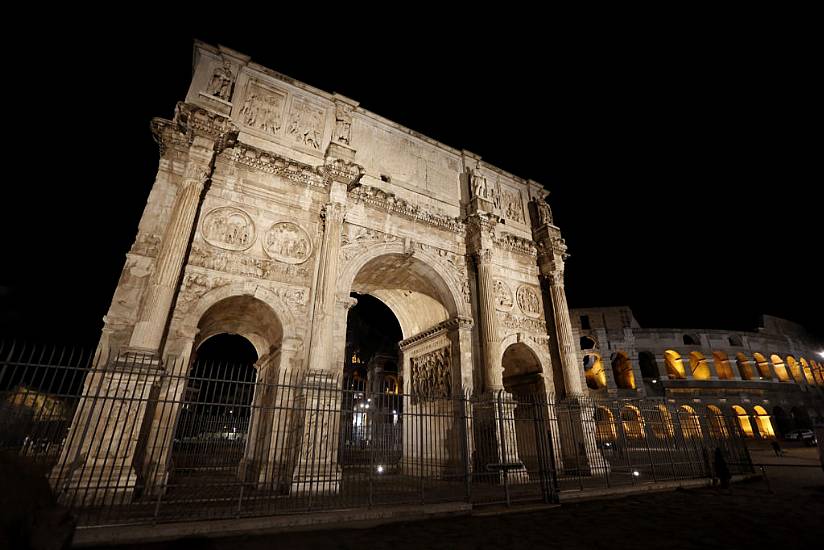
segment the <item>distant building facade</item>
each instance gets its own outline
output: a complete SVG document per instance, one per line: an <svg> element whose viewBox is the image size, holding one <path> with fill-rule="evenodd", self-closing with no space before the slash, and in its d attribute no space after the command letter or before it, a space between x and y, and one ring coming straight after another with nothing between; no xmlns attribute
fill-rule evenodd
<svg viewBox="0 0 824 550"><path fill-rule="evenodd" d="M697 329L643 328L628 307L601 307L571 309L571 319L577 335L580 359L590 394L594 396L637 397L659 397L678 405L735 415L744 434L750 437L772 438L795 428L810 428L815 421L824 421L824 362L821 357L822 346L812 338L801 325L764 314L761 327L755 332Z"/></svg>

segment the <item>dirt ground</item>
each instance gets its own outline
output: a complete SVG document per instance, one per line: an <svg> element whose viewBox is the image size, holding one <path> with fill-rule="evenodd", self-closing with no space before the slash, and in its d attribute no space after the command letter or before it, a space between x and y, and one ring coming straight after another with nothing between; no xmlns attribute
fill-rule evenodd
<svg viewBox="0 0 824 550"><path fill-rule="evenodd" d="M582 549L626 549L664 548L668 550L720 548L819 548L824 532L824 475L815 449L785 444L786 455L778 458L768 446L754 446L751 450L754 463L765 464L769 482L758 480L734 484L730 492L710 488L641 495L571 504L548 510L488 516L474 516L382 525L368 528L275 534L265 536L183 540L140 547L155 550L194 548L225 550L259 550L303 548L322 549L475 549L547 548ZM136 547L118 547L122 550Z"/></svg>

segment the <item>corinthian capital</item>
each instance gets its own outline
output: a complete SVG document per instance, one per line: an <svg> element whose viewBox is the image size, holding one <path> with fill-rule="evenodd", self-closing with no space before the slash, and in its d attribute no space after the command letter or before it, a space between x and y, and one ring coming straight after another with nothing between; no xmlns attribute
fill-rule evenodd
<svg viewBox="0 0 824 550"><path fill-rule="evenodd" d="M186 164L183 179L183 186L187 187L191 185L205 185L211 174L211 168L208 164L204 164L199 162L190 161Z"/></svg>
<svg viewBox="0 0 824 550"><path fill-rule="evenodd" d="M342 223L345 215L345 205L337 202L330 202L324 206L321 212L321 218L327 228L331 222Z"/></svg>
<svg viewBox="0 0 824 550"><path fill-rule="evenodd" d="M564 287L564 272L562 267L560 270L550 273L545 276L550 285L554 287Z"/></svg>

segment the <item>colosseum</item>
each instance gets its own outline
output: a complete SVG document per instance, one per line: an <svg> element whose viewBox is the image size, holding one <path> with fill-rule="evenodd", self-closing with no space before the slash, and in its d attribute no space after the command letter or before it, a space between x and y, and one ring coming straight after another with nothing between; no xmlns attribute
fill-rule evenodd
<svg viewBox="0 0 824 550"><path fill-rule="evenodd" d="M641 328L629 307L572 308L571 319L578 336L581 359L590 395L623 397L644 396L663 398L688 410L703 408L709 414L734 414L744 435L749 438L772 438L796 428L811 428L814 422L824 422L824 365L821 361L823 348L798 324L768 315L762 316L762 326L754 333L729 330Z"/></svg>

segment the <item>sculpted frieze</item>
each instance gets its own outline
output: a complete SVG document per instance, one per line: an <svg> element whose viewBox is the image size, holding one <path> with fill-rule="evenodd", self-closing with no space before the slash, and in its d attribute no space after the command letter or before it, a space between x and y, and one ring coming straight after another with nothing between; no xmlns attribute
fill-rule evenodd
<svg viewBox="0 0 824 550"><path fill-rule="evenodd" d="M372 246L394 242L398 240L398 237L375 230L354 226L347 226L353 228L343 234L341 240L341 249L342 257L347 261L366 251Z"/></svg>
<svg viewBox="0 0 824 550"><path fill-rule="evenodd" d="M421 250L437 256L441 262L445 262L446 266L458 274L463 279L466 275L466 264L465 257L440 248L433 247L424 243L417 243L417 247Z"/></svg>
<svg viewBox="0 0 824 550"><path fill-rule="evenodd" d="M222 286L228 283L228 279L220 277L215 277L200 273L187 273L184 280L177 298L177 307L183 311L188 310L190 306L207 292L214 288Z"/></svg>
<svg viewBox="0 0 824 550"><path fill-rule="evenodd" d="M271 135L277 135L282 127L283 112L286 101L286 94L268 88L251 79L248 84L244 101L240 110L241 120L246 126Z"/></svg>
<svg viewBox="0 0 824 550"><path fill-rule="evenodd" d="M393 194L367 185L360 185L350 192L350 197L355 201L392 214L396 214L455 233L464 234L464 225L459 219L448 216L442 213L421 208L397 197Z"/></svg>
<svg viewBox="0 0 824 550"><path fill-rule="evenodd" d="M304 287L296 287L278 286L272 290L289 310L298 310L303 308L308 304L309 289Z"/></svg>
<svg viewBox="0 0 824 550"><path fill-rule="evenodd" d="M536 288L529 285L522 285L518 288L516 297L519 308L524 313L529 316L536 317L540 315L541 311L540 299Z"/></svg>
<svg viewBox="0 0 824 550"><path fill-rule="evenodd" d="M326 186L325 172L321 173L315 168L247 145L237 144L232 150L230 159L235 162L261 172L279 176L291 182L311 187L322 188Z"/></svg>
<svg viewBox="0 0 824 550"><path fill-rule="evenodd" d="M534 242L528 239L523 238L507 233L501 233L500 238L495 239L496 245L501 248L516 253L533 257L537 256L537 248Z"/></svg>
<svg viewBox="0 0 824 550"><path fill-rule="evenodd" d="M286 263L274 260L257 258L242 254L226 251L221 251L210 249L194 244L189 257L189 263L204 268L239 275L248 276L260 279L281 281L308 280L311 274L308 264L299 265Z"/></svg>
<svg viewBox="0 0 824 550"><path fill-rule="evenodd" d="M324 130L324 111L319 107L303 99L298 98L294 98L291 107L287 132L297 143L319 150L322 142Z"/></svg>
<svg viewBox="0 0 824 550"><path fill-rule="evenodd" d="M219 248L238 251L247 249L252 246L255 238L255 226L250 216L242 210L234 207L220 207L212 210L204 217L201 226L201 234L208 243Z"/></svg>
<svg viewBox="0 0 824 550"><path fill-rule="evenodd" d="M439 349L410 359L411 369L412 403L416 403L451 397L451 360L450 345Z"/></svg>
<svg viewBox="0 0 824 550"><path fill-rule="evenodd" d="M306 262L312 254L312 240L303 228L292 222L277 222L271 226L265 237L264 249L269 256L279 261L289 264L300 264Z"/></svg>
<svg viewBox="0 0 824 550"><path fill-rule="evenodd" d="M543 320L518 316L508 312L499 312L497 314L499 320L504 327L510 330L539 333L540 334L547 334L547 329L546 324Z"/></svg>

